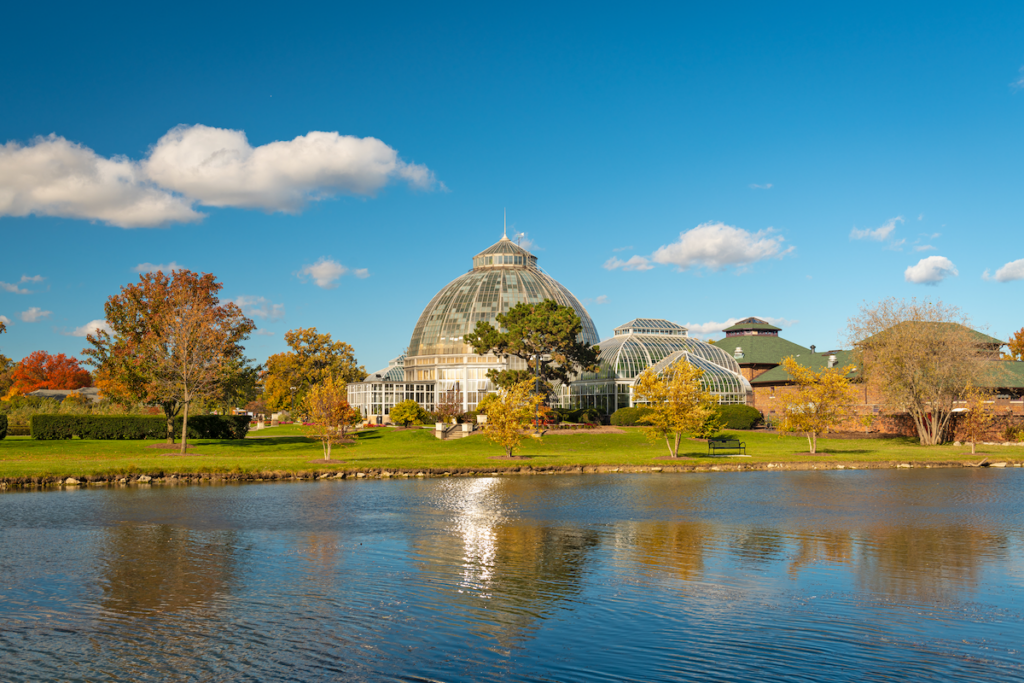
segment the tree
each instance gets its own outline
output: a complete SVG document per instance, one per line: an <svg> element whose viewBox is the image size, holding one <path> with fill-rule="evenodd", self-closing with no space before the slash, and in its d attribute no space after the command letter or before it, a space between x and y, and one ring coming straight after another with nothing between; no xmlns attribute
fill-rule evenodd
<svg viewBox="0 0 1024 683"><path fill-rule="evenodd" d="M797 363L793 357L786 357L781 365L795 384L795 390L784 392L780 400L782 416L778 424L778 432L783 433L804 433L808 440L810 454L816 453L817 436L833 430L848 415L856 399L854 390L847 376L854 371L854 365L840 368L826 368L816 372Z"/></svg>
<svg viewBox="0 0 1024 683"><path fill-rule="evenodd" d="M40 350L32 353L15 366L12 373L13 384L11 390L17 394L26 394L39 389L72 390L92 386L92 378L88 372L81 367L77 359L60 354L51 354Z"/></svg>
<svg viewBox="0 0 1024 683"><path fill-rule="evenodd" d="M969 384L963 395L963 400L967 403L965 412L961 412L961 428L966 438L970 440L972 455L976 452L976 443L993 421L993 415L986 410L986 403L992 399L990 392Z"/></svg>
<svg viewBox="0 0 1024 683"><path fill-rule="evenodd" d="M494 353L503 358L513 356L526 361L528 370L488 371L488 377L499 387L511 387L531 377L534 382L534 392L541 394L541 384L557 380L567 386L580 371L597 369L599 347L581 342L582 322L573 307L560 305L548 298L536 304L520 303L495 318L503 333L486 321L478 321L474 332L464 335L464 340L478 354Z"/></svg>
<svg viewBox="0 0 1024 683"><path fill-rule="evenodd" d="M1024 360L1024 327L1013 334L1008 343L1008 353L1006 354L1006 358L1018 361Z"/></svg>
<svg viewBox="0 0 1024 683"><path fill-rule="evenodd" d="M525 380L508 387L500 388L496 394L496 398L489 403L485 433L491 441L501 446L505 451L506 457L511 457L524 438L523 432L529 425L536 408L545 400L543 396L533 392L533 381Z"/></svg>
<svg viewBox="0 0 1024 683"><path fill-rule="evenodd" d="M13 361L9 358L0 353L0 397L5 397L13 384L13 379L11 376L14 365ZM6 333L6 325L4 321L0 319L0 334Z"/></svg>
<svg viewBox="0 0 1024 683"><path fill-rule="evenodd" d="M435 413L443 423L454 423L457 417L462 414L462 394L456 381L455 385L445 390L438 390L437 394L436 407Z"/></svg>
<svg viewBox="0 0 1024 683"><path fill-rule="evenodd" d="M416 401L409 399L396 404L390 411L391 420L395 423L407 427L411 424L422 424L429 419L429 414Z"/></svg>
<svg viewBox="0 0 1024 683"><path fill-rule="evenodd" d="M330 461L332 445L343 443L350 428L362 422L358 411L351 407L347 401L347 386L344 381L327 372L320 380L310 386L303 399L303 409L310 424L302 427L307 434L321 442L325 460Z"/></svg>
<svg viewBox="0 0 1024 683"><path fill-rule="evenodd" d="M363 366L358 366L353 349L349 344L339 341L335 342L329 333L319 334L315 328L300 328L285 333L284 338L291 351L275 354L268 359L264 383L264 398L272 411L291 409L294 403L301 404L304 396L309 387L322 379L327 373L346 383L362 381L367 374Z"/></svg>
<svg viewBox="0 0 1024 683"><path fill-rule="evenodd" d="M648 424L647 435L651 442L663 438L672 458L678 457L679 445L683 434L701 431L706 421L717 413L717 403L702 383L703 370L691 364L683 357L668 367L659 375L649 368L642 373L636 382L634 390L634 401L645 405L648 410L637 422Z"/></svg>
<svg viewBox="0 0 1024 683"><path fill-rule="evenodd" d="M877 388L889 413L906 413L912 418L922 445L937 445L945 439L955 403L962 397L968 386L982 374L985 360L995 356L996 352L988 338L971 329L967 318L958 308L935 302L888 298L876 304L862 306L859 315L848 320L848 338L857 350L864 377Z"/></svg>
<svg viewBox="0 0 1024 683"><path fill-rule="evenodd" d="M217 295L223 286L212 274L201 274L179 269L169 277L161 271L140 276L139 282L122 286L119 294L111 296L105 304L105 317L111 332L101 330L86 337L93 347L84 351L97 371L97 384L110 399L123 405L140 402L160 404L166 417L168 443L174 443L174 418L193 401L210 400L219 389L230 365L243 357L242 343L256 327L234 303L221 303ZM182 427L184 446L187 424Z"/></svg>

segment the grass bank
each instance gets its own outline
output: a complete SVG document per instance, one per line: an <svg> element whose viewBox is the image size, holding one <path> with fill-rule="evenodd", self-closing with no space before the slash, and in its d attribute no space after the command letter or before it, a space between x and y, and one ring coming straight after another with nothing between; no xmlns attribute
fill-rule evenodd
<svg viewBox="0 0 1024 683"><path fill-rule="evenodd" d="M706 443L686 440L677 459L669 459L663 442L649 443L639 428L627 428L618 433L550 434L539 440L528 440L515 460L503 459L501 449L479 434L452 441L439 441L430 430L369 429L356 434L354 443L334 449L334 462L324 463L319 443L295 434L288 426L257 431L244 440L195 440L188 455L181 456L153 441L35 441L25 437L9 437L0 443L0 480L5 486L46 485L73 478L83 481L132 481L143 475L159 480L216 478L241 479L301 478L330 476L453 475L502 471L527 473L561 471L701 471L714 470L969 466L985 460L1010 466L1024 464L1024 448L1017 446L984 446L973 457L966 446L921 447L914 439L819 439L819 454L809 455L804 437L782 437L761 432L731 432L726 435L745 441L748 458L708 457Z"/></svg>

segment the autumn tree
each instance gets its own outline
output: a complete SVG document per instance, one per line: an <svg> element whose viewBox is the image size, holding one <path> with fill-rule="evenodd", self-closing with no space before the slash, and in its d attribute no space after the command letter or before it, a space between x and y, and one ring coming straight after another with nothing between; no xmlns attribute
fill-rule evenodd
<svg viewBox="0 0 1024 683"><path fill-rule="evenodd" d="M649 425L646 432L649 439L655 441L663 438L672 458L678 457L679 447L683 434L702 431L706 421L717 413L717 402L702 382L703 370L689 363L685 355L659 374L649 368L642 373L636 382L634 390L634 401L648 409L637 421Z"/></svg>
<svg viewBox="0 0 1024 683"><path fill-rule="evenodd" d="M459 388L458 382L456 384L446 389L438 389L436 397L435 412L442 423L454 423L457 417L463 413L462 393Z"/></svg>
<svg viewBox="0 0 1024 683"><path fill-rule="evenodd" d="M1024 327L1013 334L1008 343L1008 352L1006 355L1007 358L1013 360L1020 361L1024 360Z"/></svg>
<svg viewBox="0 0 1024 683"><path fill-rule="evenodd" d="M324 377L326 373L345 383L357 382L366 377L366 370L357 364L353 348L345 342L333 340L330 334L317 332L316 328L301 328L285 332L284 338L291 350L273 355L268 359L264 379L264 399L272 412L291 408L293 403L301 405L305 392Z"/></svg>
<svg viewBox="0 0 1024 683"><path fill-rule="evenodd" d="M321 442L325 460L329 461L331 457L332 445L343 443L350 429L361 422L361 417L358 411L351 407L347 400L347 384L341 379L327 373L309 387L304 396L302 407L309 424L304 424L302 428L310 437L315 438Z"/></svg>
<svg viewBox="0 0 1024 683"><path fill-rule="evenodd" d="M991 393L979 387L969 385L964 392L963 399L966 405L965 410L960 413L960 428L965 437L971 444L971 453L976 454L976 443L983 435L992 422L994 417L987 409L987 403L993 399Z"/></svg>
<svg viewBox="0 0 1024 683"><path fill-rule="evenodd" d="M848 340L856 347L863 376L880 392L888 412L908 414L913 419L922 446L939 444L945 439L956 402L961 399L968 386L984 373L986 361L997 357L998 341L972 330L967 317L956 307L936 302L889 298L875 304L862 306L859 315L848 320Z"/></svg>
<svg viewBox="0 0 1024 683"><path fill-rule="evenodd" d="M15 366L12 373L13 384L10 390L16 394L26 394L39 389L64 390L71 390L92 386L93 382L89 372L81 367L77 359L60 354L51 354L41 350L32 353Z"/></svg>
<svg viewBox="0 0 1024 683"><path fill-rule="evenodd" d="M429 414L416 401L409 399L396 404L391 410L390 415L392 422L407 427L411 424L422 424L429 418Z"/></svg>
<svg viewBox="0 0 1024 683"><path fill-rule="evenodd" d="M169 276L160 271L142 275L137 283L123 286L119 294L111 296L105 304L105 317L111 331L100 330L86 338L93 347L84 351L96 369L97 384L109 399L124 405L140 402L160 404L166 417L168 443L174 443L174 418L191 403L209 399L220 389L231 363L243 357L242 343L256 327L234 303L221 303L217 295L223 287L212 274L200 274L181 269Z"/></svg>
<svg viewBox="0 0 1024 683"><path fill-rule="evenodd" d="M794 384L794 389L783 393L780 399L781 416L777 428L780 433L802 433L806 435L810 453L815 455L818 436L830 432L849 416L857 396L847 376L854 371L854 366L825 368L817 372L801 365L791 356L783 360L782 366Z"/></svg>
<svg viewBox="0 0 1024 683"><path fill-rule="evenodd" d="M13 360L0 353L0 398L6 397L13 383L12 373L15 365ZM6 333L6 325L4 321L0 319L0 334Z"/></svg>
<svg viewBox="0 0 1024 683"><path fill-rule="evenodd" d="M533 380L527 379L507 387L499 388L494 399L489 402L485 432L489 439L503 448L507 457L511 458L521 443L524 437L523 431L528 427L537 408L544 400L543 396L533 391Z"/></svg>

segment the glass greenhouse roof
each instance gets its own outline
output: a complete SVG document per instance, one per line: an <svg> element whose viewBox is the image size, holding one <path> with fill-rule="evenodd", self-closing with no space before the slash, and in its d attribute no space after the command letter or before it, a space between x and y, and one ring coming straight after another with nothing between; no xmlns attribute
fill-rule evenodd
<svg viewBox="0 0 1024 683"><path fill-rule="evenodd" d="M472 353L472 349L463 342L464 335L472 331L480 320L494 324L498 314L506 312L519 303L536 303L549 298L561 305L571 306L580 317L582 324L581 341L594 346L599 340L595 327L585 308L571 292L536 266L536 257L503 236L500 241L475 256L472 270L449 283L436 294L423 311L414 329L408 351L408 356Z"/></svg>
<svg viewBox="0 0 1024 683"><path fill-rule="evenodd" d="M735 359L724 350L698 339L685 336L685 328L665 320L638 319L616 328L616 336L600 342L599 369L597 373L583 373L579 379L584 380L601 378L634 379L647 368L653 366L666 357L679 351L683 351L730 371L739 374L740 368ZM642 333L625 331L631 329L659 329L663 330L655 333ZM653 324L643 326L633 324L638 322Z"/></svg>
<svg viewBox="0 0 1024 683"><path fill-rule="evenodd" d="M655 319L637 318L614 329L615 335L638 334L683 335L687 335L687 329L675 323L662 319Z"/></svg>
<svg viewBox="0 0 1024 683"><path fill-rule="evenodd" d="M404 365L405 353L390 361L387 367L374 373L370 373L363 381L368 382L374 381L393 382L399 382L404 381Z"/></svg>
<svg viewBox="0 0 1024 683"><path fill-rule="evenodd" d="M738 395L745 396L747 391L753 391L750 383L737 371L732 371L701 357L691 354L686 351L676 351L661 360L651 368L657 374L661 374L680 359L684 359L692 365L704 371L700 381L709 392L718 397L725 397L730 399Z"/></svg>

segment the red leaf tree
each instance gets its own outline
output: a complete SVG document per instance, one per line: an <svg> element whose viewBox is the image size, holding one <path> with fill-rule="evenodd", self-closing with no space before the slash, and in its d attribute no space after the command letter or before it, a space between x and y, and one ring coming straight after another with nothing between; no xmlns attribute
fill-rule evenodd
<svg viewBox="0 0 1024 683"><path fill-rule="evenodd" d="M93 382L89 372L81 367L77 359L60 354L52 354L42 350L34 352L23 359L15 368L12 376L14 381L12 389L17 393L24 394L40 389L63 390L71 390L92 386Z"/></svg>

